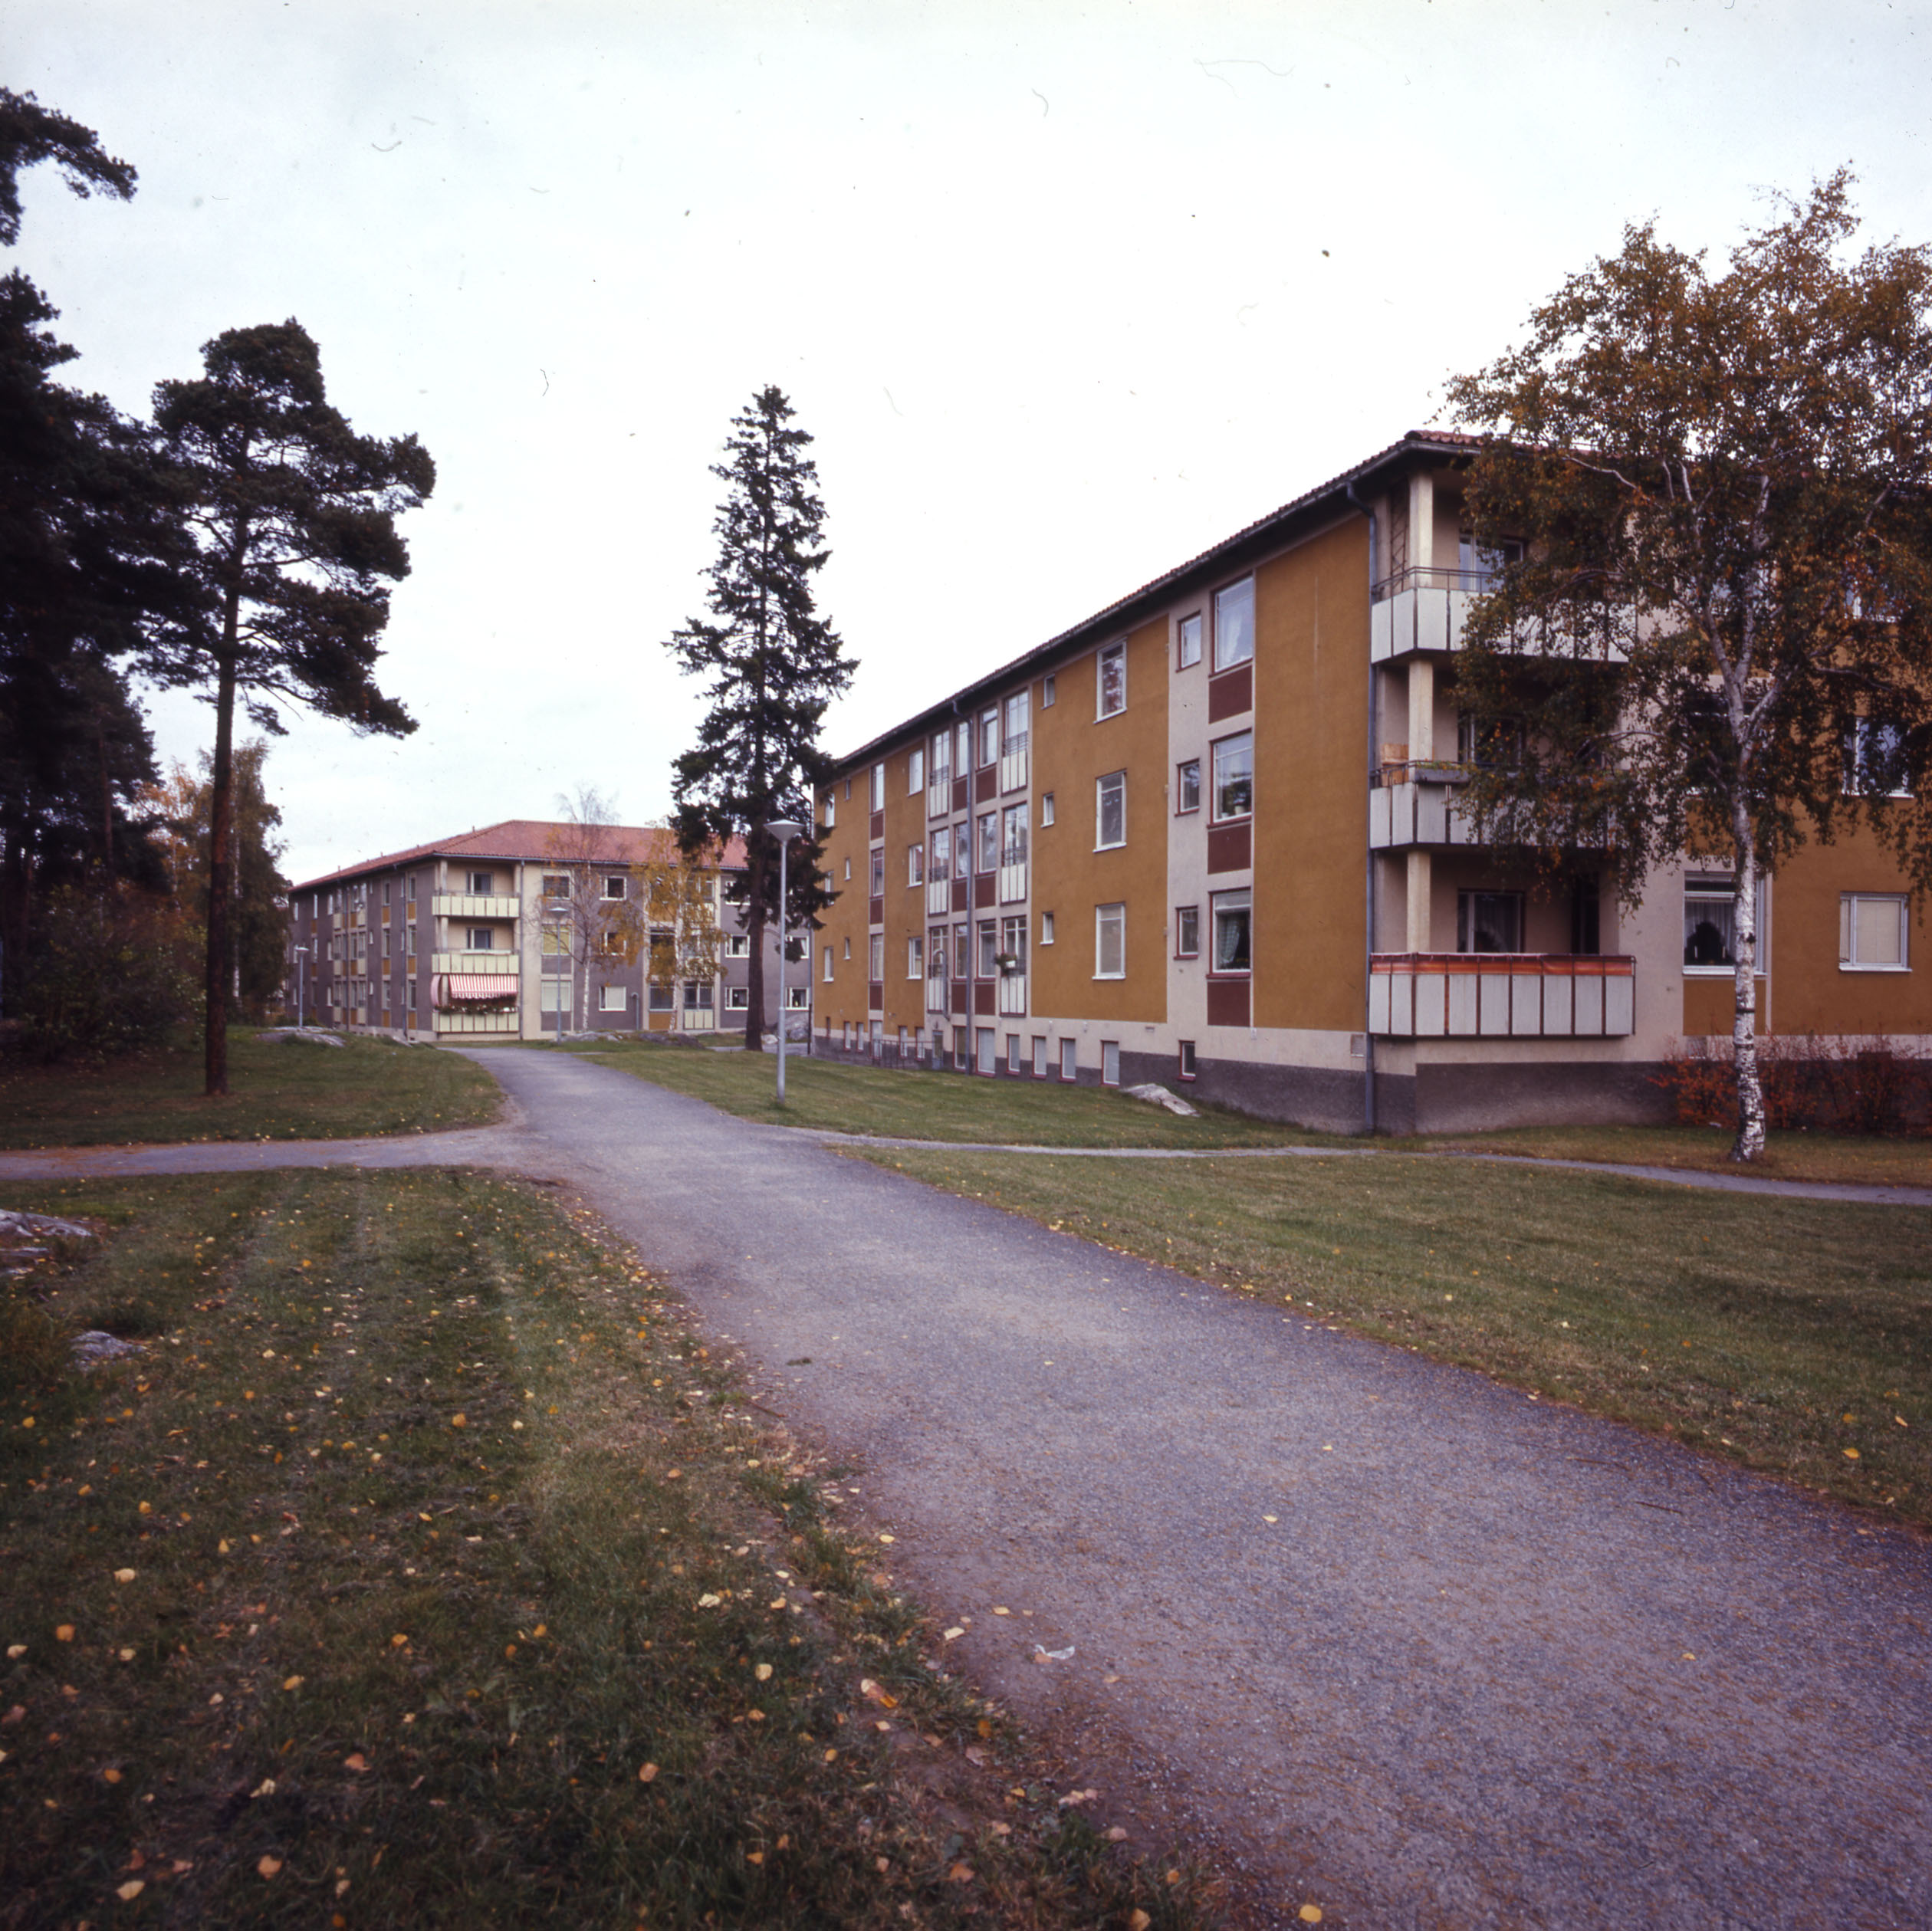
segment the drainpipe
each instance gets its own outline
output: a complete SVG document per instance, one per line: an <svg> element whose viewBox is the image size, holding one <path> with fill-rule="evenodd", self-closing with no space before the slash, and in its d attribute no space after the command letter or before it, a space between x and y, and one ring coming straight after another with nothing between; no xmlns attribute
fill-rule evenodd
<svg viewBox="0 0 1932 1931"><path fill-rule="evenodd" d="M1372 1135L1377 1129L1375 1036L1372 1023L1372 957L1375 915L1375 865L1371 825L1365 821L1364 1050L1363 1126L1365 1132ZM1377 521L1375 511L1358 497L1352 480L1344 491L1349 502L1365 515L1368 523L1368 574L1372 598L1375 578ZM1375 667L1372 658L1368 667L1367 709L1367 776L1372 777L1377 764ZM1365 782L1364 813L1373 814L1370 787Z"/></svg>

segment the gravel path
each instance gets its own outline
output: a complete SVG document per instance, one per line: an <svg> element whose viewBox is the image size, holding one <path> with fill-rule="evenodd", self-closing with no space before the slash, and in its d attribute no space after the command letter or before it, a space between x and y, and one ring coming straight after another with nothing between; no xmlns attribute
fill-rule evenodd
<svg viewBox="0 0 1932 1931"><path fill-rule="evenodd" d="M605 1069L558 1055L478 1053L517 1102L505 1127L298 1152L312 1160L410 1165L465 1158L570 1180L744 1351L769 1404L859 1467L849 1508L895 1539L889 1557L932 1606L968 1630L949 1653L1056 1738L1102 1823L1123 1821L1143 1845L1176 1828L1240 1874L1262 1916L1290 1923L1304 1901L1344 1926L1914 1926L1932 1925L1932 1545L1677 1448L1199 1284ZM123 1172L288 1163L285 1144L130 1151ZM1074 1657L1033 1664L1034 1644Z"/></svg>

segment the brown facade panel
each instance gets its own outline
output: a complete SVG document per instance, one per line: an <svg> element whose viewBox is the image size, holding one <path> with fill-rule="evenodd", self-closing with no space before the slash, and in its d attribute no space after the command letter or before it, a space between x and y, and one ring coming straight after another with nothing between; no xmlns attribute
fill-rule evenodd
<svg viewBox="0 0 1932 1931"><path fill-rule="evenodd" d="M968 879L955 876L951 884L951 908L956 912L969 909L971 903L971 884Z"/></svg>
<svg viewBox="0 0 1932 1931"><path fill-rule="evenodd" d="M870 815L869 823L869 839L876 843L883 839L885 831L885 814L882 810L872 812Z"/></svg>
<svg viewBox="0 0 1932 1931"><path fill-rule="evenodd" d="M1245 821L1237 823L1211 827L1208 835L1208 871L1212 875L1246 869L1252 862L1252 822Z"/></svg>
<svg viewBox="0 0 1932 1931"><path fill-rule="evenodd" d="M970 779L963 774L955 778L952 787L951 810L955 813L965 810L970 804Z"/></svg>
<svg viewBox="0 0 1932 1931"><path fill-rule="evenodd" d="M868 901L868 916L869 924L873 926L881 926L884 921L884 900L882 897L872 897Z"/></svg>
<svg viewBox="0 0 1932 1931"><path fill-rule="evenodd" d="M1210 978L1207 984L1207 1020L1210 1026L1245 1027L1250 1026L1250 981L1246 979L1220 980Z"/></svg>
<svg viewBox="0 0 1932 1931"><path fill-rule="evenodd" d="M974 1013L976 1016L996 1016L997 987L992 981L977 982L974 987Z"/></svg>
<svg viewBox="0 0 1932 1931"><path fill-rule="evenodd" d="M1683 984L1683 1034L1686 1036L1721 1034L1728 1037L1733 1031L1735 1011L1734 981L1728 976L1722 977L1687 977ZM1765 1007L1766 981L1761 977L1756 980L1755 1010L1758 1024L1762 1025Z"/></svg>
<svg viewBox="0 0 1932 1931"><path fill-rule="evenodd" d="M868 1005L869 1011L882 1013L884 1006L883 985L879 982L870 982L868 987Z"/></svg>
<svg viewBox="0 0 1932 1931"><path fill-rule="evenodd" d="M977 875L974 880L974 905L975 908L991 908L995 905L997 895L997 877L995 874L988 872Z"/></svg>
<svg viewBox="0 0 1932 1931"><path fill-rule="evenodd" d="M997 765L990 765L981 767L974 776L974 797L976 802L984 803L996 798L998 794L998 775Z"/></svg>
<svg viewBox="0 0 1932 1931"><path fill-rule="evenodd" d="M956 1016L964 1016L970 1010L970 988L968 981L955 980L951 983L951 1013Z"/></svg>
<svg viewBox="0 0 1932 1931"><path fill-rule="evenodd" d="M1253 708L1253 665L1244 664L1211 678L1208 685L1208 721L1211 724L1241 714Z"/></svg>

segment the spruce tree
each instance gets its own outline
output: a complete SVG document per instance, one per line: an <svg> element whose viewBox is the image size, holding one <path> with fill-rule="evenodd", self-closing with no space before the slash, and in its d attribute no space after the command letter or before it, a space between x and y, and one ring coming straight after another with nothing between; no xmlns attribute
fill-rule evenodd
<svg viewBox="0 0 1932 1931"><path fill-rule="evenodd" d="M230 993L235 788L234 715L238 698L258 727L278 735L284 730L271 700L295 701L363 731L402 736L416 727L405 708L377 688L373 673L389 610L387 584L408 574L408 551L394 524L398 511L419 506L434 487L434 463L413 435L387 440L359 435L327 399L317 344L295 320L228 331L204 346L205 376L157 387L154 415L195 545L183 571L206 599L200 612L156 633L146 668L159 683L201 688L214 708L205 990L205 1090L211 1097L227 1092L225 1032Z"/></svg>
<svg viewBox="0 0 1932 1931"><path fill-rule="evenodd" d="M719 550L708 570L708 617L689 620L667 643L685 674L704 676L709 706L695 745L674 763L675 826L682 849L692 858L741 836L748 846L745 875L729 896L748 906L750 943L747 1050L761 1047L764 931L778 911L778 845L764 828L774 819L795 819L809 828L789 861L790 923L810 926L830 898L819 868L811 792L826 768L817 737L827 703L849 685L853 672L838 634L816 612L811 581L830 555L820 542L824 514L807 432L792 426L794 411L780 389L767 385L734 420L724 460L711 470L728 488L713 526Z"/></svg>

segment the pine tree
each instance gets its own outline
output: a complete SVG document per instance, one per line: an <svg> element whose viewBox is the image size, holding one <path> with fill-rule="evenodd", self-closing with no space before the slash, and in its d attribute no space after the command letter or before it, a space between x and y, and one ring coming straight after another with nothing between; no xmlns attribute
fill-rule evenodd
<svg viewBox="0 0 1932 1931"><path fill-rule="evenodd" d="M836 632L816 613L811 581L830 554L820 544L824 514L807 432L791 426L794 412L780 389L767 385L734 420L724 460L711 471L729 486L713 526L719 550L709 569L708 619L692 619L667 644L685 675L705 676L709 707L695 745L674 763L675 824L681 847L691 857L741 836L748 846L745 874L730 896L748 905L750 941L747 1049L759 1050L764 1011L764 942L766 925L777 915L778 845L764 828L775 819L794 819L809 827L789 859L790 923L810 925L831 898L820 870L810 794L827 767L816 741L826 704L849 685L853 672Z"/></svg>
<svg viewBox="0 0 1932 1931"><path fill-rule="evenodd" d="M295 320L228 331L204 346L204 377L160 384L155 393L155 420L181 494L195 549L182 573L204 593L205 609L156 635L147 657L148 673L162 684L202 688L214 709L205 1000L205 1092L225 1093L234 830L234 713L238 697L259 728L279 735L284 728L270 699L295 701L364 732L402 736L416 727L405 708L379 689L373 676L389 610L387 585L408 573L408 551L394 524L399 511L419 507L434 488L434 463L413 435L386 440L358 435L327 399L317 344Z"/></svg>

